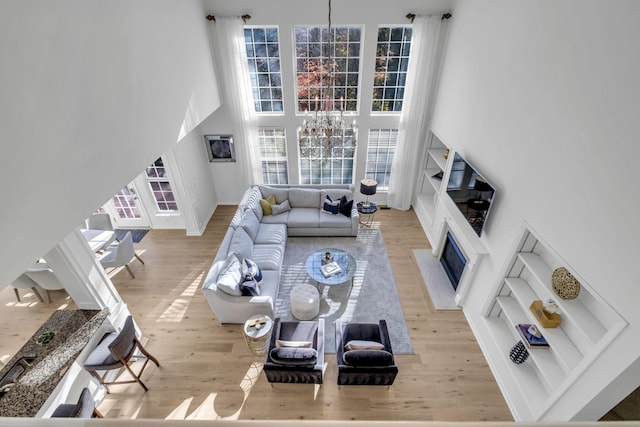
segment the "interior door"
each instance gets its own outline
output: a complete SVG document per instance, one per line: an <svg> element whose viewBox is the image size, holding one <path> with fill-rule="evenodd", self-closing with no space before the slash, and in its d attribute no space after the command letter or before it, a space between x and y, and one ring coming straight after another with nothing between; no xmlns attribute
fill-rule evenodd
<svg viewBox="0 0 640 427"><path fill-rule="evenodd" d="M150 228L150 223L143 204L138 197L139 193L135 181L125 186L117 193L103 206L104 210L110 214L115 228Z"/></svg>

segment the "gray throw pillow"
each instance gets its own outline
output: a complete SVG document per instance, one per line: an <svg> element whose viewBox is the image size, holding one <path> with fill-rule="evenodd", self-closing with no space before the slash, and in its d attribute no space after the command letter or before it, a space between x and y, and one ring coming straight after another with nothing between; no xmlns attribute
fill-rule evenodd
<svg viewBox="0 0 640 427"><path fill-rule="evenodd" d="M272 205L272 215L277 215L291 210L291 207L288 200L284 200L281 204Z"/></svg>
<svg viewBox="0 0 640 427"><path fill-rule="evenodd" d="M304 365L315 364L317 357L317 351L313 348L283 347L274 347L270 353L271 359L276 363L291 365Z"/></svg>

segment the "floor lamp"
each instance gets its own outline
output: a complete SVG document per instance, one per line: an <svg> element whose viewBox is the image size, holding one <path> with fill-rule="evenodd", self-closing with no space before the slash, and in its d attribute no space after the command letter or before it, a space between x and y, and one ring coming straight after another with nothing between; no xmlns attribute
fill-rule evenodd
<svg viewBox="0 0 640 427"><path fill-rule="evenodd" d="M362 205L363 208L367 209L371 206L368 200L368 196L376 194L377 185L377 181L373 179L362 179L360 185L360 193L367 196L365 201Z"/></svg>

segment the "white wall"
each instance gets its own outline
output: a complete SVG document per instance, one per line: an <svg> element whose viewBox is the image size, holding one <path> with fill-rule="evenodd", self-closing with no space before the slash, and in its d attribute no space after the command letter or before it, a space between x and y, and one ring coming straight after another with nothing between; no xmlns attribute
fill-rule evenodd
<svg viewBox="0 0 640 427"><path fill-rule="evenodd" d="M569 265L630 323L621 336L558 403L551 411L552 420L574 413L578 419L595 419L640 383L638 377L632 384L623 381L624 369L640 357L640 346L637 338L640 333L640 289L637 285L637 260L640 256L636 167L640 152L640 121L637 117L640 97L640 58L637 54L640 37L640 3L632 0L620 0L611 2L563 0L553 2L494 0L477 1L460 0L454 9L449 42L432 128L451 147L458 150L497 188L496 199L482 241L492 255L478 272L464 308L472 322L495 289L497 276L524 220L528 221ZM611 393L594 398L598 391L609 384Z"/></svg>
<svg viewBox="0 0 640 427"><path fill-rule="evenodd" d="M0 231L3 241L0 251L0 287L8 284L36 258L47 252L95 209L192 129L220 105L210 51L205 16L200 0L140 0L134 1L63 0L57 1L27 0L0 3L0 55L2 62L0 81L0 127L2 131L0 180L3 184L3 201L0 213Z"/></svg>

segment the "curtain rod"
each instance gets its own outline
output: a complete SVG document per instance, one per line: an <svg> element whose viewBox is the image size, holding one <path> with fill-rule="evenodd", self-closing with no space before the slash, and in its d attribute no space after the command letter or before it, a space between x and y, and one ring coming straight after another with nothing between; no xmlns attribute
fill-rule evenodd
<svg viewBox="0 0 640 427"><path fill-rule="evenodd" d="M245 23L249 20L251 19L251 15L247 14L245 14L241 16L241 17ZM207 15L206 18L207 20L216 22L216 19L214 15Z"/></svg>
<svg viewBox="0 0 640 427"><path fill-rule="evenodd" d="M416 16L416 14L410 13L406 15L406 17L412 24ZM441 16L441 20L451 19L452 15L451 13L445 13Z"/></svg>

